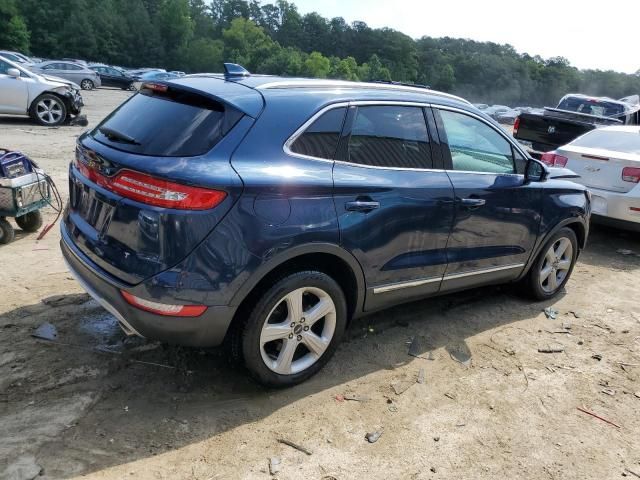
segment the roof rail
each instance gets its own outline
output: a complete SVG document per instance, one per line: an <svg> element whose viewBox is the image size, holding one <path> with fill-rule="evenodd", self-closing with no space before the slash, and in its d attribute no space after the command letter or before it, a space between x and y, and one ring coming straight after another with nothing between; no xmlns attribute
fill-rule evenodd
<svg viewBox="0 0 640 480"><path fill-rule="evenodd" d="M431 87L427 85L421 84L416 84L404 82L392 81L380 81L376 80L378 81L372 81L369 83L383 84L387 84L401 86L420 88L431 90Z"/></svg>
<svg viewBox="0 0 640 480"><path fill-rule="evenodd" d="M224 71L225 69L224 75L226 79L233 78L240 78L249 77L251 74L245 68L240 65L232 63L224 63Z"/></svg>

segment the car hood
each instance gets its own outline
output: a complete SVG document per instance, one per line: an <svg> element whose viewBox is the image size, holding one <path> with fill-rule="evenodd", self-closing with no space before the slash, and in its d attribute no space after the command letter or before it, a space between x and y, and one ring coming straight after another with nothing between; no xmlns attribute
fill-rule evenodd
<svg viewBox="0 0 640 480"><path fill-rule="evenodd" d="M50 82L62 84L72 87L74 89L79 90L80 86L75 83L65 79L58 77L46 75L38 74L41 77Z"/></svg>

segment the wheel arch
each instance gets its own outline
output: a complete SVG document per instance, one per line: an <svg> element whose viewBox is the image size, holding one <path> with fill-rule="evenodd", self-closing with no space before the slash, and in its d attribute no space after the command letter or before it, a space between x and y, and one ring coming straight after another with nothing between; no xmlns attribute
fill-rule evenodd
<svg viewBox="0 0 640 480"><path fill-rule="evenodd" d="M42 96L46 95L50 95L58 98L64 105L66 110L65 114L66 114L64 121L68 120L70 116L70 99L69 99L63 95L51 90L44 90L39 93L31 102L27 111L30 117L34 115L33 110L38 102Z"/></svg>
<svg viewBox="0 0 640 480"><path fill-rule="evenodd" d="M228 332L238 323L262 292L278 278L296 271L312 269L323 272L331 276L342 288L347 301L348 319L354 318L362 313L366 288L364 276L361 266L353 256L337 245L324 243L313 243L294 247L270 259L261 265L254 273L251 280L246 282L238 291L230 303L236 310Z"/></svg>

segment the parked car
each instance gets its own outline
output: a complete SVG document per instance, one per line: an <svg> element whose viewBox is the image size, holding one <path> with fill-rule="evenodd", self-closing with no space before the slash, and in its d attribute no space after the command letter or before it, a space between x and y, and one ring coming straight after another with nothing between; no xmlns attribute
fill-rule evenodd
<svg viewBox="0 0 640 480"><path fill-rule="evenodd" d="M509 109L508 111L502 112L496 115L495 118L500 124L513 125L515 121L518 117L520 113L513 109Z"/></svg>
<svg viewBox="0 0 640 480"><path fill-rule="evenodd" d="M45 74L69 80L79 85L85 90L91 90L101 86L101 82L100 78L96 72L82 65L66 61L58 61L55 60L38 63L29 68L34 72Z"/></svg>
<svg viewBox="0 0 640 480"><path fill-rule="evenodd" d="M26 67L34 64L34 62L28 57L18 52L2 50L0 50L0 55L6 59L22 65Z"/></svg>
<svg viewBox="0 0 640 480"><path fill-rule="evenodd" d="M556 108L545 107L542 113L535 111L521 114L514 126L514 137L523 142L529 143L534 151L545 152L553 150L570 142L585 133L598 127L609 125L640 125L640 98L636 95L617 100L605 97L594 97L578 94L570 94L563 97Z"/></svg>
<svg viewBox="0 0 640 480"><path fill-rule="evenodd" d="M97 73L101 80L102 86L117 87L126 90L135 90L134 78L117 68L105 65L91 65L89 68Z"/></svg>
<svg viewBox="0 0 640 480"><path fill-rule="evenodd" d="M27 115L40 124L46 126L58 126L73 117L80 114L83 104L78 85L64 80L38 75L24 68L20 65L0 56L0 114L21 115Z"/></svg>
<svg viewBox="0 0 640 480"><path fill-rule="evenodd" d="M473 106L482 111L487 109L488 107L489 109L489 105L487 104L479 103L475 103L477 104L473 104Z"/></svg>
<svg viewBox="0 0 640 480"><path fill-rule="evenodd" d="M503 129L460 98L426 89L389 84L254 76L227 65L228 75L194 75L147 84L94 129L78 138L76 156L70 166L70 198L61 227L63 255L76 279L116 318L127 333L184 345L213 346L226 341L258 382L275 387L294 385L316 373L333 355L350 319L400 303L487 284L517 282L535 299L550 299L562 289L587 238L590 208L586 187L554 177L554 170L529 157Z"/></svg>
<svg viewBox="0 0 640 480"><path fill-rule="evenodd" d="M483 112L495 120L497 120L498 116L507 112L511 111L511 108L507 106L501 105L493 105L483 110Z"/></svg>
<svg viewBox="0 0 640 480"><path fill-rule="evenodd" d="M139 77L145 74L153 72L166 72L166 70L165 69L155 68L140 68L142 69L138 69L128 70L128 74L133 77Z"/></svg>
<svg viewBox="0 0 640 480"><path fill-rule="evenodd" d="M135 77L136 79L134 85L134 89L139 89L143 82L163 81L167 81L173 79L179 78L180 76L170 72L151 71Z"/></svg>
<svg viewBox="0 0 640 480"><path fill-rule="evenodd" d="M541 160L549 165L569 168L581 177L575 181L588 186L592 197L592 219L597 222L640 232L640 126L609 126L592 130L566 145L552 152L545 153Z"/></svg>

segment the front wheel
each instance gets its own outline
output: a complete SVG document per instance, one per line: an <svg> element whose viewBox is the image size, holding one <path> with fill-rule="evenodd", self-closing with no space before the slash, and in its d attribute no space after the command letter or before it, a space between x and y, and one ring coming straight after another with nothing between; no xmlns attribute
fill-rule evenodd
<svg viewBox="0 0 640 480"><path fill-rule="evenodd" d="M288 387L303 382L321 369L334 353L344 333L347 321L347 311L344 293L336 281L326 274L318 271L303 271L288 275L277 282L261 295L241 331L238 346L245 364L251 375L260 383L269 387Z"/></svg>
<svg viewBox="0 0 640 480"><path fill-rule="evenodd" d="M578 244L575 232L571 229L565 227L556 232L546 243L539 254L523 282L527 294L537 300L544 300L552 298L564 287L572 272L578 256Z"/></svg>
<svg viewBox="0 0 640 480"><path fill-rule="evenodd" d="M30 109L30 115L38 124L45 126L57 126L63 124L67 117L67 109L65 104L61 98L51 94L43 94L34 101Z"/></svg>
<svg viewBox="0 0 640 480"><path fill-rule="evenodd" d="M93 90L95 87L95 85L93 81L89 79L83 79L80 85L83 90Z"/></svg>

